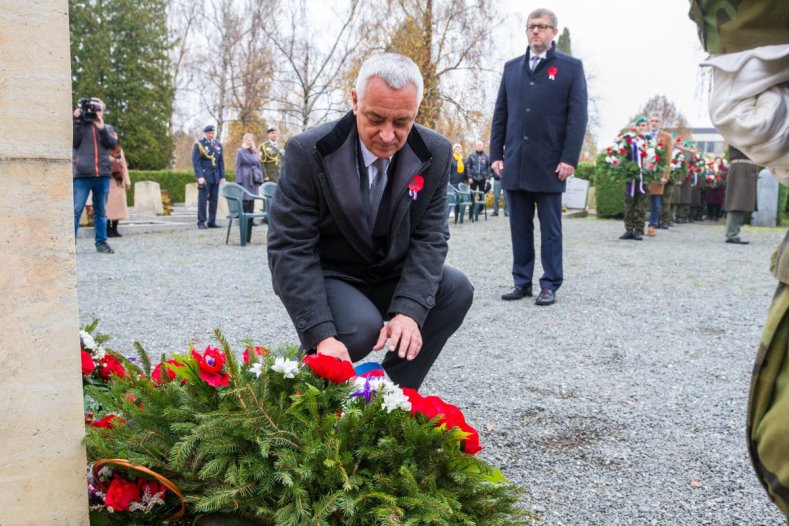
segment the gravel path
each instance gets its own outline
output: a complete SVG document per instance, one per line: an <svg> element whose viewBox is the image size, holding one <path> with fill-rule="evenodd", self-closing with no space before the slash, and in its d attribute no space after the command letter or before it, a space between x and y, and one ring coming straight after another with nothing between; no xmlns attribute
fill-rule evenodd
<svg viewBox="0 0 789 526"><path fill-rule="evenodd" d="M525 505L541 514L544 525L784 525L784 518L768 500L752 472L745 445L744 422L752 362L775 283L768 269L769 256L784 235L777 229L749 229L742 234L751 246L724 245L722 224L683 225L641 242L617 240L623 229L621 222L583 219L565 219L565 282L553 307L536 307L530 299L512 303L498 299L510 286L510 242L507 218L498 217L474 224L453 225L448 262L466 272L476 287L473 308L429 375L423 390L458 404L481 433L484 457L503 468L507 477L526 488ZM190 340L205 347L218 326L238 348L246 336L265 346L296 341L295 331L271 287L262 228L255 229L252 246L238 247L238 232L234 227L229 247L224 244L224 230L194 230L127 236L114 241L115 256L96 254L90 239L78 239L78 288L81 324L100 318L100 330L111 335L113 348L128 353L135 338L151 353L184 352Z"/></svg>

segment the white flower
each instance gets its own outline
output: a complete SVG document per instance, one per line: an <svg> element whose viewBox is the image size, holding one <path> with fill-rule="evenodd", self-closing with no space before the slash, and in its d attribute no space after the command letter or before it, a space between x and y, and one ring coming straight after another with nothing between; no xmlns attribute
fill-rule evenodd
<svg viewBox="0 0 789 526"><path fill-rule="evenodd" d="M284 376L284 378L291 379L295 377L298 372L299 368L299 362L292 360L287 359L281 356L277 356L271 368L273 371L282 373Z"/></svg>
<svg viewBox="0 0 789 526"><path fill-rule="evenodd" d="M92 356L93 355L95 359L99 360L103 358L104 357L106 353L105 349L101 346L97 346L92 352Z"/></svg>
<svg viewBox="0 0 789 526"><path fill-rule="evenodd" d="M400 388L396 386L390 387L387 386L387 388L384 392L383 397L383 402L382 407L389 413L396 409L400 409L406 411L411 411L411 403Z"/></svg>
<svg viewBox="0 0 789 526"><path fill-rule="evenodd" d="M256 378L259 378L262 373L262 370L263 364L259 362L256 362L250 366L249 371L254 374L255 374Z"/></svg>
<svg viewBox="0 0 789 526"><path fill-rule="evenodd" d="M80 330L80 336L83 342L84 349L93 350L96 348L96 343L94 339L91 334L85 331Z"/></svg>

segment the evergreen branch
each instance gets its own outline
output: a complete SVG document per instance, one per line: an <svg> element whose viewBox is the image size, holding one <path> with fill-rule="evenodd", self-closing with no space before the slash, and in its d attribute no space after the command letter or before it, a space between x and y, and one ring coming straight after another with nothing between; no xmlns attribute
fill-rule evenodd
<svg viewBox="0 0 789 526"><path fill-rule="evenodd" d="M150 376L152 370L150 358L148 354L144 349L142 345L139 341L135 340L133 343L133 347L134 347L140 360L142 367L146 377Z"/></svg>

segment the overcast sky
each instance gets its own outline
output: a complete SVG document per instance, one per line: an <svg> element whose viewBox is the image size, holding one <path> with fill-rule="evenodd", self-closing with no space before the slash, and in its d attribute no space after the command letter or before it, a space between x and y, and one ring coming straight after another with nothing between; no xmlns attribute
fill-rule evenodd
<svg viewBox="0 0 789 526"><path fill-rule="evenodd" d="M590 96L597 96L602 125L597 131L598 145L607 145L629 118L653 95L664 95L676 105L692 127L711 127L706 107L706 98L697 87L699 83L698 63L706 57L697 37L696 26L688 17L689 4L688 0L670 0L666 2L649 2L642 0L602 0L596 1L552 0L541 5L517 0L498 0L499 11L508 18L501 32L507 37L497 39L499 70L507 59L524 53L526 48L525 19L532 10L539 7L551 9L557 14L560 35L565 26L570 30L573 54L582 59L590 82Z"/></svg>

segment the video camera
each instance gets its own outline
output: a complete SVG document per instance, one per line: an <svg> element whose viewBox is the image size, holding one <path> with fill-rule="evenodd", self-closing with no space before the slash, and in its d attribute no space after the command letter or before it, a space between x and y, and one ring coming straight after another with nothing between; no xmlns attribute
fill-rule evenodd
<svg viewBox="0 0 789 526"><path fill-rule="evenodd" d="M80 117L84 122L92 122L96 121L98 117L97 113L102 110L102 105L93 98L83 98L79 99Z"/></svg>

